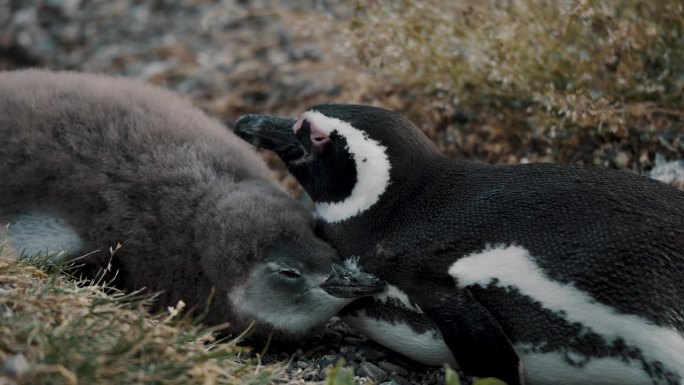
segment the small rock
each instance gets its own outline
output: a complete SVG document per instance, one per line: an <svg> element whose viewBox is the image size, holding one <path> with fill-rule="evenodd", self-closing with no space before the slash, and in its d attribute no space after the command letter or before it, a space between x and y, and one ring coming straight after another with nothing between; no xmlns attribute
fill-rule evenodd
<svg viewBox="0 0 684 385"><path fill-rule="evenodd" d="M389 379L394 382L398 385L409 385L410 383L407 379L398 375L393 373L394 374L390 374Z"/></svg>
<svg viewBox="0 0 684 385"><path fill-rule="evenodd" d="M321 368L325 368L332 365L335 365L339 359L340 358L336 355L325 355L323 356L317 360L317 365Z"/></svg>
<svg viewBox="0 0 684 385"><path fill-rule="evenodd" d="M287 353L284 352L279 354L277 360L282 361L288 361L290 359L290 355Z"/></svg>
<svg viewBox="0 0 684 385"><path fill-rule="evenodd" d="M382 361L378 363L379 367L390 373L395 373L400 376L405 377L409 375L409 371L406 369L398 365L386 361Z"/></svg>
<svg viewBox="0 0 684 385"><path fill-rule="evenodd" d="M319 374L320 374L320 371L316 369L304 369L299 377L307 381L313 381L317 379Z"/></svg>
<svg viewBox="0 0 684 385"><path fill-rule="evenodd" d="M370 348L359 350L359 354L365 358L367 360L372 361L376 361L380 359L385 357L385 353L379 350Z"/></svg>
<svg viewBox="0 0 684 385"><path fill-rule="evenodd" d="M630 161L630 157L624 152L620 152L614 159L615 163L618 167L622 169L627 168L627 165L628 167Z"/></svg>
<svg viewBox="0 0 684 385"><path fill-rule="evenodd" d="M377 366L369 362L363 362L359 367L356 373L359 376L367 377L371 379L375 383L380 383L387 379L388 375L384 370Z"/></svg>
<svg viewBox="0 0 684 385"><path fill-rule="evenodd" d="M322 370L320 371L319 371L315 379L313 380L318 381L325 381L327 378L327 371L323 370Z"/></svg>
<svg viewBox="0 0 684 385"><path fill-rule="evenodd" d="M326 330L325 334L326 340L340 341L342 338L342 334L336 331L332 330L328 329L330 330ZM303 202L305 200L309 201L313 202L309 196L308 200L306 198L300 197L300 202ZM307 195L308 198L308 194L304 194L302 195Z"/></svg>
<svg viewBox="0 0 684 385"><path fill-rule="evenodd" d="M363 339L356 337L351 336L348 336L344 337L344 342L349 344L352 345L358 345L363 342Z"/></svg>
<svg viewBox="0 0 684 385"><path fill-rule="evenodd" d="M12 378L18 378L29 369L29 363L23 354L19 353L5 360L4 364L0 370L0 374Z"/></svg>
<svg viewBox="0 0 684 385"><path fill-rule="evenodd" d="M13 23L17 25L31 25L36 23L38 19L38 15L37 11L35 7L29 7L31 8L26 8L18 11L14 14L14 18Z"/></svg>

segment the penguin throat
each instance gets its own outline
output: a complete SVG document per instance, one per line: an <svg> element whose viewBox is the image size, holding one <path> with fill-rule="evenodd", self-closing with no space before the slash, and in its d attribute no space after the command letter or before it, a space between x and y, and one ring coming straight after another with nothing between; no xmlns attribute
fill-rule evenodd
<svg viewBox="0 0 684 385"><path fill-rule="evenodd" d="M310 164L290 166L290 171L305 188L314 202L339 203L347 199L352 193L354 187L358 181L355 163L352 157L343 148L342 151L337 151L332 159L326 159L326 161L316 158L313 159ZM311 170L317 171L312 174ZM329 181L335 181L331 184Z"/></svg>
<svg viewBox="0 0 684 385"><path fill-rule="evenodd" d="M322 201L313 196L317 212L321 219L329 223L333 223L345 220L360 214L378 202L381 196L386 190L390 183L390 172L391 166L386 152L386 148L377 141L372 139L364 132L353 127L347 122L334 118L326 116L315 110L306 111L302 116L326 134L330 135L334 132L346 141L346 152L353 163L356 176L356 181L348 194L344 199L337 201ZM344 187L345 181L340 182L337 178L344 175L327 175L323 180L333 186L339 184Z"/></svg>

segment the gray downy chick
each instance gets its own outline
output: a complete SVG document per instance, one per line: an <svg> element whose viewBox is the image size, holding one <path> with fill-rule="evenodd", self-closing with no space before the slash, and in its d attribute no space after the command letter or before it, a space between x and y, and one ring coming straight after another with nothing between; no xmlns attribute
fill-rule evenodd
<svg viewBox="0 0 684 385"><path fill-rule="evenodd" d="M204 319L209 323L230 322L236 334L256 320L257 329L296 338L318 327L354 299L379 292L385 286L372 276L341 267L336 250L313 235L313 217L277 185L264 163L250 147L185 100L163 89L124 79L86 74L30 70L0 73L0 224L6 241L16 254L67 251L71 256L88 255L78 261L93 273L111 264L116 286L129 290L145 288L151 292L162 292L156 304L159 308L174 305L180 300L201 312L214 288L216 292ZM111 256L118 243L123 246Z"/></svg>

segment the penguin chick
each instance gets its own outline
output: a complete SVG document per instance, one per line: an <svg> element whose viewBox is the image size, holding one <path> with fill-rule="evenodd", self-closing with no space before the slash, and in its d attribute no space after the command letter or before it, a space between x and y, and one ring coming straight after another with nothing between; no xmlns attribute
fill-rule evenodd
<svg viewBox="0 0 684 385"><path fill-rule="evenodd" d="M72 256L86 254L77 260L92 272L107 268L110 258L116 286L128 290L145 288L151 292L162 292L155 304L160 308L175 305L180 299L199 312L206 308L205 321L213 324L230 322L234 333L241 332L255 320L259 329L295 338L317 328L354 299L382 291L384 284L367 274L342 268L336 251L314 235L312 216L278 186L266 166L250 147L186 101L165 90L125 79L85 74L30 70L0 73L0 206L0 226L6 229L5 239L17 253L68 251Z"/></svg>
<svg viewBox="0 0 684 385"><path fill-rule="evenodd" d="M380 108L354 105L319 105L303 113L297 121L252 114L238 120L235 132L256 145L276 151L312 198L322 221L319 234L339 250L342 257L359 256L359 267L388 281L389 291L359 300L341 312L350 323L384 345L427 363L451 359L444 351L445 344L465 375L500 378L510 384L684 384L684 193L657 181L620 171L571 165L537 164L494 166L444 158L422 132L403 116Z"/></svg>

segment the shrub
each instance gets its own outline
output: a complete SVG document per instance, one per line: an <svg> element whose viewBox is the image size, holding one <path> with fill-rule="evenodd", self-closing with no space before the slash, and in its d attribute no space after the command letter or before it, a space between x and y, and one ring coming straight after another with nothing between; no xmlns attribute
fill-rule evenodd
<svg viewBox="0 0 684 385"><path fill-rule="evenodd" d="M657 146L673 128L681 133L684 114L682 110L684 79L684 3L676 1L621 0L584 0L564 2L549 0L468 0L456 2L441 0L383 2L379 0L357 2L357 17L348 22L347 36L363 65L385 75L390 75L418 94L411 108L414 114L443 126L449 124L465 111L481 123L509 130L530 131L540 137L573 136L578 129L588 130L601 141L623 140L633 135L655 133L635 140L627 146L634 161L652 162L654 153L641 154L638 142ZM684 138L675 132L660 149L669 157L684 157ZM552 151L551 160L564 160L562 152ZM429 109L444 110L430 118ZM591 148L584 162L593 162ZM426 99L431 101L429 108L424 106Z"/></svg>

